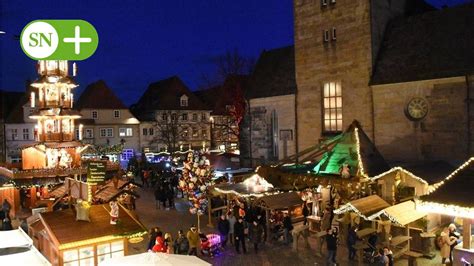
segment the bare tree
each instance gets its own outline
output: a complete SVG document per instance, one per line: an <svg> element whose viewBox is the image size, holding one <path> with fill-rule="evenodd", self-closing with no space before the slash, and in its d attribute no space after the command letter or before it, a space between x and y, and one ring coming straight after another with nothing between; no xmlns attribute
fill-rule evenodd
<svg viewBox="0 0 474 266"><path fill-rule="evenodd" d="M166 110L160 113L161 115L156 117L153 125L157 132L155 133L153 138L150 142L150 144L165 144L167 148L168 152L172 154L179 149L179 142L188 140L188 130L187 125L179 123L180 116L182 116L181 111Z"/></svg>
<svg viewBox="0 0 474 266"><path fill-rule="evenodd" d="M228 51L224 54L220 55L216 57L212 60L216 67L215 73L203 73L201 76L201 83L198 87L201 89L205 89L217 86L223 83L229 76L246 75L250 75L254 69L255 63L255 59L251 57L246 57L241 54L237 48L232 51Z"/></svg>

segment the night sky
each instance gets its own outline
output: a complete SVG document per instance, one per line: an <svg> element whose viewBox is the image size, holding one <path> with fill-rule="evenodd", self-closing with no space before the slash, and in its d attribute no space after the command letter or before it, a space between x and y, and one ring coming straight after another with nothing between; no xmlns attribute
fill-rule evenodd
<svg viewBox="0 0 474 266"><path fill-rule="evenodd" d="M103 78L126 104L132 104L140 97L149 83L178 74L190 88L194 89L202 83L202 75L215 73L215 58L227 51L237 50L244 56L257 59L261 51L293 44L293 11L292 0L147 0L117 0L113 1L83 0L70 1L60 0L49 1L25 0L0 0L0 30L7 32L0 36L0 89L24 91L25 79L36 79L34 62L22 52L19 42L14 39L14 35L19 35L23 27L29 22L36 19L84 19L94 25L99 35L99 47L93 56L87 60L78 62L79 73L77 79L80 85L79 92L89 83ZM428 0L434 6L454 5L468 0Z"/></svg>

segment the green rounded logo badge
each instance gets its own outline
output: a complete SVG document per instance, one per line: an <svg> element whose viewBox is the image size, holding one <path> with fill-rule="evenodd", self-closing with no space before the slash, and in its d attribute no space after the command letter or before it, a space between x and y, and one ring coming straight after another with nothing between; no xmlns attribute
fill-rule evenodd
<svg viewBox="0 0 474 266"><path fill-rule="evenodd" d="M35 20L26 25L23 30L20 37L21 47L27 56L35 60L69 60L80 61L92 56L97 48L99 40L97 32L91 24L83 20Z"/></svg>

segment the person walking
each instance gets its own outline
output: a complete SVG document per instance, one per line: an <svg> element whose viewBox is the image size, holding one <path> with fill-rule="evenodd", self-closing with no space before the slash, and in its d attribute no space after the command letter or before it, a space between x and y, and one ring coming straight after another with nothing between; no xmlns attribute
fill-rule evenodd
<svg viewBox="0 0 474 266"><path fill-rule="evenodd" d="M456 242L456 238L454 237L450 237L450 229L447 227L445 227L440 236L440 253L442 260L442 264L446 264L446 259L450 258L449 259L452 264L452 262L450 257L451 253L451 246Z"/></svg>
<svg viewBox="0 0 474 266"><path fill-rule="evenodd" d="M302 211L304 218L303 226L304 225L306 225L308 223L307 218L310 214L310 209L308 207L307 202L304 202L302 205Z"/></svg>
<svg viewBox="0 0 474 266"><path fill-rule="evenodd" d="M383 248L384 252L385 260L385 265L388 266L394 266L394 261L393 252L388 248L390 247L385 247Z"/></svg>
<svg viewBox="0 0 474 266"><path fill-rule="evenodd" d="M235 223L234 227L235 241L235 245L237 253L240 254L240 245L242 245L242 247L244 254L247 252L245 244L245 227L244 222L242 217L239 217L237 222Z"/></svg>
<svg viewBox="0 0 474 266"><path fill-rule="evenodd" d="M227 218L229 222L229 239L232 245L233 243L234 245L234 226L236 222L236 220L235 216L234 216L232 211L229 211L227 214Z"/></svg>
<svg viewBox="0 0 474 266"><path fill-rule="evenodd" d="M227 243L228 236L230 229L230 224L225 215L223 214L222 214L219 219L217 227L218 227L219 234L221 239L222 247L225 248Z"/></svg>
<svg viewBox="0 0 474 266"><path fill-rule="evenodd" d="M192 225L186 235L189 243L189 250L188 255L193 255L197 256L197 250L199 243L200 239L199 237L199 233L197 229L194 225Z"/></svg>
<svg viewBox="0 0 474 266"><path fill-rule="evenodd" d="M455 247L458 243L458 239L460 238L460 234L457 231L456 225L453 223L452 223L448 226L449 232L449 237L452 242L452 243L450 246L450 252L449 257L451 264L453 261L453 251Z"/></svg>
<svg viewBox="0 0 474 266"><path fill-rule="evenodd" d="M187 238L185 236L183 231L179 229L178 233L178 237L174 242L174 253L177 254L183 255L187 255L189 250L189 242Z"/></svg>
<svg viewBox="0 0 474 266"><path fill-rule="evenodd" d="M162 233L163 232L158 232L157 235L155 242L155 244L152 249L153 252L158 253L156 252L162 253L166 253L166 248L164 240Z"/></svg>
<svg viewBox="0 0 474 266"><path fill-rule="evenodd" d="M151 229L149 233L150 236L149 241L147 246L147 250L152 250L153 246L155 245L156 239L157 236L159 231L160 231L158 227L155 227Z"/></svg>
<svg viewBox="0 0 474 266"><path fill-rule="evenodd" d="M174 208L174 191L172 185L169 183L167 183L166 186L167 186L166 193L166 197L168 201L169 208Z"/></svg>
<svg viewBox="0 0 474 266"><path fill-rule="evenodd" d="M2 202L2 207L5 217L10 218L10 214L11 206L9 202L8 203L7 199L4 199L3 204Z"/></svg>
<svg viewBox="0 0 474 266"><path fill-rule="evenodd" d="M357 238L356 228L357 227L353 226L351 227L350 227L347 238L347 243L348 251L349 261L352 261L355 257L356 253L356 249L354 247L355 243L356 244L358 237Z"/></svg>
<svg viewBox="0 0 474 266"><path fill-rule="evenodd" d="M284 238L284 242L286 245L290 244L291 241L292 243L291 234L293 227L291 219L289 216L288 212L286 212L285 211L283 220Z"/></svg>
<svg viewBox="0 0 474 266"><path fill-rule="evenodd" d="M262 224L256 221L255 220L252 224L251 229L251 237L254 247L255 254L258 254L258 244L262 242L263 228Z"/></svg>
<svg viewBox="0 0 474 266"><path fill-rule="evenodd" d="M164 237L164 244L166 248L166 253L171 254L175 253L174 252L173 243L174 245L172 237L170 233L166 233Z"/></svg>
<svg viewBox="0 0 474 266"><path fill-rule="evenodd" d="M9 217L5 217L3 220L2 226L2 230L4 231L13 230L13 229L12 225L11 220Z"/></svg>
<svg viewBox="0 0 474 266"><path fill-rule="evenodd" d="M337 230L336 228L330 229L327 229L326 242L328 254L327 252L327 261L328 265L335 265L337 264L336 260L337 246L338 237L337 234Z"/></svg>

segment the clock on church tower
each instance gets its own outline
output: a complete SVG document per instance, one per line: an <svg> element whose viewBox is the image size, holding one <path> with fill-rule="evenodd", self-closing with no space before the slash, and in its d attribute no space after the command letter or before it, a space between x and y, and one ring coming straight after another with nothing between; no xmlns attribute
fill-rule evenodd
<svg viewBox="0 0 474 266"><path fill-rule="evenodd" d="M406 114L410 120L417 121L418 121L424 118L427 114L429 109L429 105L426 99L419 97L413 97L408 103L406 107Z"/></svg>

